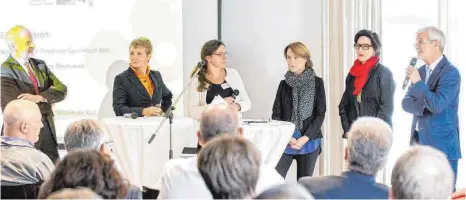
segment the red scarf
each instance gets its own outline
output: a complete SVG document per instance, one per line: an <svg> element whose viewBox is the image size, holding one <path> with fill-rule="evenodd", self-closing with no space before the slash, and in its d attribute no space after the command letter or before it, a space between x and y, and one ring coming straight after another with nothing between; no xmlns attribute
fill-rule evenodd
<svg viewBox="0 0 466 200"><path fill-rule="evenodd" d="M350 71L350 74L355 77L353 95L358 95L361 91L366 83L368 79L369 73L373 67L375 67L379 60L379 56L374 56L369 59L363 64L357 59L354 61L354 65L352 67Z"/></svg>

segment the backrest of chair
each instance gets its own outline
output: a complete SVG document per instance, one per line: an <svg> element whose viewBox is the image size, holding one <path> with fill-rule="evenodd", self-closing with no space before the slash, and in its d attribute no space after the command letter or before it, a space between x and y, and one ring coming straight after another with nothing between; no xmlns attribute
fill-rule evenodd
<svg viewBox="0 0 466 200"><path fill-rule="evenodd" d="M1 199L37 199L40 187L42 183L43 182L38 182L40 183L23 185L13 186L1 186Z"/></svg>

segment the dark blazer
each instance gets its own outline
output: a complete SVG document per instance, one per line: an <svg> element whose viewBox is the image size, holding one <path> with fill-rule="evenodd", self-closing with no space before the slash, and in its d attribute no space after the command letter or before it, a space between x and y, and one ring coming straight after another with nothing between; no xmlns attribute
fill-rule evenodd
<svg viewBox="0 0 466 200"><path fill-rule="evenodd" d="M339 104L339 113L343 130L344 131L342 137L346 139L346 134L349 130L352 123L360 116L370 116L380 118L392 126L392 116L394 108L393 100L394 102L395 83L391 71L386 67L379 63L370 71L370 74L366 83L362 90L361 99L361 103L357 103L357 96L353 95L355 77L349 73L346 78L345 84L346 88Z"/></svg>
<svg viewBox="0 0 466 200"><path fill-rule="evenodd" d="M340 176L332 176L310 177L305 177L301 178L298 182L304 186L313 196L316 199L388 199L389 194L387 186L382 184L376 183L374 176L364 175L360 173L352 171L343 172Z"/></svg>
<svg viewBox="0 0 466 200"><path fill-rule="evenodd" d="M322 79L316 76L315 85L315 102L313 112L311 116L303 121L303 128L300 130L302 135L308 136L310 140L317 139L322 137L321 127L325 117L326 107L326 101L324 84ZM293 103L292 96L292 87L287 84L283 79L279 85L273 107L272 119L291 122L292 114Z"/></svg>
<svg viewBox="0 0 466 200"><path fill-rule="evenodd" d="M413 142L433 147L445 153L449 160L456 160L461 158L460 142L459 137L459 119L458 115L459 97L461 78L458 69L450 63L444 55L444 58L440 61L431 74L427 83L425 83L425 79L426 69L425 65L418 69L422 80L411 86L409 88L402 102L402 108L407 112L413 114L411 130L412 138ZM419 134L413 138L417 122L418 124Z"/></svg>
<svg viewBox="0 0 466 200"><path fill-rule="evenodd" d="M149 94L142 83L140 81L134 71L130 67L125 71L116 76L114 80L113 95L113 108L116 116L122 116L127 113L131 113L136 112L140 118L142 115L142 110L147 107L154 106L161 103L161 107L164 112L172 105L172 95L171 91L167 88L162 79L160 72L152 70L150 72L150 77L153 82L155 86L152 98Z"/></svg>
<svg viewBox="0 0 466 200"><path fill-rule="evenodd" d="M67 87L52 73L43 60L32 58L30 58L29 61L36 77L38 84L39 94L47 100L47 102L40 102L38 105L44 121L47 121L52 132L52 134L56 144L56 133L51 104L59 102L65 98L67 91ZM1 66L1 107L2 111L9 102L16 99L20 94L24 93L35 94L35 91L31 81L26 71L11 55ZM42 140L35 144L40 146ZM44 129L41 129L41 136L43 134Z"/></svg>

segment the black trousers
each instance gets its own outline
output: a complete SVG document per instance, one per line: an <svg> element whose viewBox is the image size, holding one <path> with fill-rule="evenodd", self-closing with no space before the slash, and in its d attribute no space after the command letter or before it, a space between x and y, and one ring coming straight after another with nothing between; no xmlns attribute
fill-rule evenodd
<svg viewBox="0 0 466 200"><path fill-rule="evenodd" d="M284 153L280 159L276 167L277 172L284 178L285 178L288 171L291 165L293 160L296 159L297 163L297 180L298 180L302 177L308 176L312 176L314 170L318 155L319 155L321 151L320 146L319 149L318 149L313 152L308 154L296 155L286 154Z"/></svg>
<svg viewBox="0 0 466 200"><path fill-rule="evenodd" d="M42 119L43 127L39 135L39 141L35 143L35 147L42 152L47 155L54 164L59 160L58 145L56 141L56 138L53 137L52 131L49 125L47 118L44 116Z"/></svg>

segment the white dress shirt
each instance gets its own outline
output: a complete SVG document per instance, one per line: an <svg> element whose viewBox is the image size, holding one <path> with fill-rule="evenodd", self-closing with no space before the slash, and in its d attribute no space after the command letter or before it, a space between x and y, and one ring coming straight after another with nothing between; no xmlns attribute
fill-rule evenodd
<svg viewBox="0 0 466 200"><path fill-rule="evenodd" d="M33 71L32 69L32 65L30 64L28 60L30 59L23 60L25 59L20 59L12 55L11 55L23 68L28 75L30 75L29 72L28 67L27 69L26 62L27 64L28 62L31 67L31 69L35 77L34 69Z"/></svg>
<svg viewBox="0 0 466 200"><path fill-rule="evenodd" d="M158 184L160 191L158 198L161 199L176 199L180 198L185 199L212 199L212 196L197 168L197 156L185 159L179 158L170 160L165 164L163 172ZM278 173L273 166L263 165L260 168L259 178L256 187L256 193L258 194L271 187L276 185L283 184L284 180Z"/></svg>

